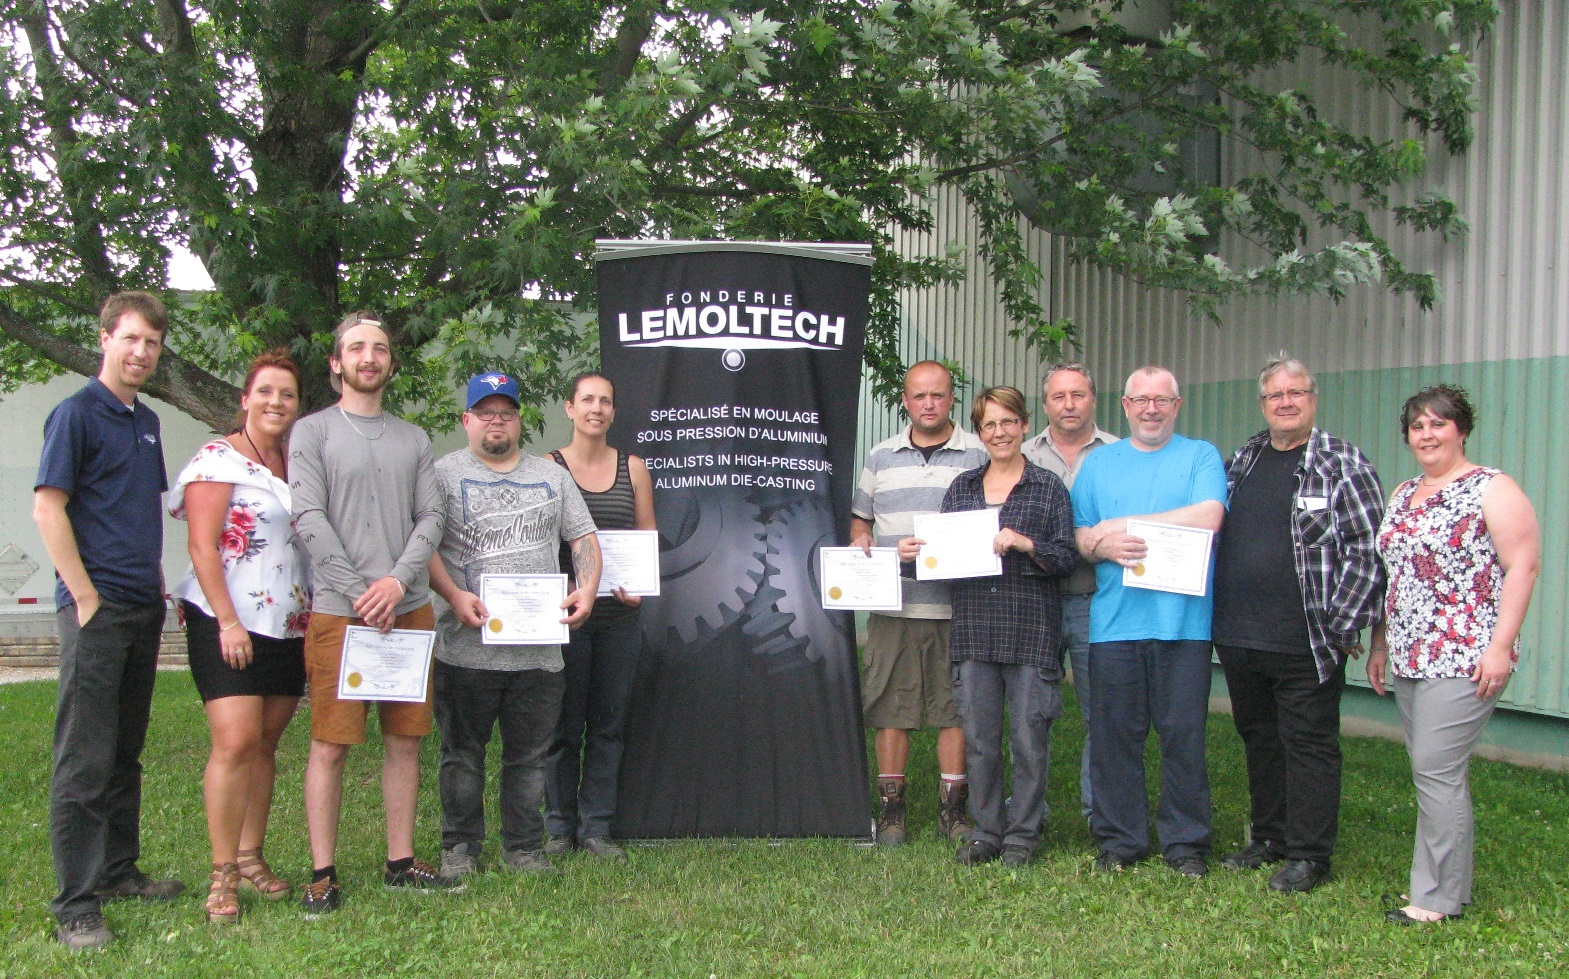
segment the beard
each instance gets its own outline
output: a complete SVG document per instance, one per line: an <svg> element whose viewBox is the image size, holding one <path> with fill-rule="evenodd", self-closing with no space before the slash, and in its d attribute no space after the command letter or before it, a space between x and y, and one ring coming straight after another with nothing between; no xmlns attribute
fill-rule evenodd
<svg viewBox="0 0 1569 979"><path fill-rule="evenodd" d="M362 394L374 394L383 390L388 382L391 371L379 371L373 379L368 381L363 379L358 370L352 371L344 370L340 376L344 385Z"/></svg>
<svg viewBox="0 0 1569 979"><path fill-rule="evenodd" d="M488 436L482 441L481 449L487 454L499 458L503 458L511 452L514 444L512 440L503 435L493 438Z"/></svg>

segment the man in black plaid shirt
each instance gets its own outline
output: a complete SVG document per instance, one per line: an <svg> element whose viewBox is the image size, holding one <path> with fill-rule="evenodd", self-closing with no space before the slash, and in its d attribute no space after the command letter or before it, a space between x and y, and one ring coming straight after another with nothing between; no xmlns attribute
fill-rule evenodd
<svg viewBox="0 0 1569 979"><path fill-rule="evenodd" d="M1281 352L1260 374L1260 401L1268 427L1241 447L1228 464L1229 514L1216 559L1213 637L1228 682L1235 725L1245 744L1252 810L1249 843L1222 861L1235 870L1285 862L1268 880L1276 891L1309 891L1328 879L1337 830L1341 783L1340 708L1347 658L1361 655L1360 630L1377 622L1385 579L1374 545L1385 501L1375 469L1355 446L1315 427L1317 393L1312 375L1302 362Z"/></svg>

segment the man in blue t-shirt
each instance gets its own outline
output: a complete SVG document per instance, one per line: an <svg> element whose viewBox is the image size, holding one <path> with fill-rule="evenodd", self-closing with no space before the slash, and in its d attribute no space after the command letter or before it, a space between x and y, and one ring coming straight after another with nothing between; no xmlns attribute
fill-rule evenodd
<svg viewBox="0 0 1569 979"><path fill-rule="evenodd" d="M49 413L35 490L34 518L57 574L56 603L60 643L60 671L50 808L50 837L59 892L50 905L60 923L56 939L74 950L101 947L113 939L102 917L101 900L119 896L168 901L184 890L179 880L152 880L138 868L141 765L164 617L161 495L167 488L158 417L136 394L156 369L169 320L162 302L150 293L128 292L109 296L100 313L101 368L96 378Z"/></svg>
<svg viewBox="0 0 1569 979"><path fill-rule="evenodd" d="M1128 533L1129 518L1218 532L1225 514L1226 476L1221 457L1213 445L1173 434L1181 403L1176 377L1164 367L1142 367L1129 376L1122 401L1131 437L1098 450L1087 458L1072 490L1077 541L1082 555L1096 565L1096 588L1090 618L1091 782L1095 804L1090 827L1100 849L1095 869L1114 872L1147 856L1149 845L1144 749L1152 722L1161 744L1162 776L1157 829L1166 863L1183 876L1203 877L1210 843L1210 801L1204 742L1210 682L1211 595L1206 568L1202 596L1124 585L1125 569L1142 578L1149 549L1144 538Z"/></svg>

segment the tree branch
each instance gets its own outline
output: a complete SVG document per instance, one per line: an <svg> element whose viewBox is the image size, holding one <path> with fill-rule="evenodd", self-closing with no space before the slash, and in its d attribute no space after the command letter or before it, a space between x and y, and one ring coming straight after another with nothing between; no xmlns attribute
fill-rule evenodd
<svg viewBox="0 0 1569 979"><path fill-rule="evenodd" d="M599 86L602 91L614 91L622 87L630 77L642 52L642 48L651 34L658 4L638 4L627 9L617 32L613 54L600 75Z"/></svg>

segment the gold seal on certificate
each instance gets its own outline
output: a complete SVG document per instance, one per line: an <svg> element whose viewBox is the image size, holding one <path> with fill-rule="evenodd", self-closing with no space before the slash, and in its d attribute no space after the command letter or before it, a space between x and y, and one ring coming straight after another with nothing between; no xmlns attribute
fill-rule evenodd
<svg viewBox="0 0 1569 979"><path fill-rule="evenodd" d="M821 607L830 610L896 611L902 609L902 588L897 547L873 547L869 555L859 547L824 547L819 550L819 580L821 588Z"/></svg>
<svg viewBox="0 0 1569 979"><path fill-rule="evenodd" d="M631 596L659 596L661 584L657 530L600 530L596 535L601 550L602 572L596 596L610 596L618 586Z"/></svg>
<svg viewBox="0 0 1569 979"><path fill-rule="evenodd" d="M567 596L567 576L563 574L481 574L479 598L492 616L481 633L482 643L492 645L561 645L569 642L569 628L563 620L567 614L561 607Z"/></svg>
<svg viewBox="0 0 1569 979"><path fill-rule="evenodd" d="M1124 568L1122 585L1194 596L1204 596L1208 589L1210 559L1215 533L1209 530L1130 519L1127 523L1127 533L1145 541L1148 550L1143 560L1132 566Z"/></svg>
<svg viewBox="0 0 1569 979"><path fill-rule="evenodd" d="M1000 575L1002 571L1002 559L993 550L993 542L999 531L998 510L989 508L975 510L936 514L919 514L914 517L914 536L926 541L921 547L916 569L917 580L939 580Z"/></svg>
<svg viewBox="0 0 1569 979"><path fill-rule="evenodd" d="M385 634L367 626L349 626L345 632L337 695L340 700L357 700L425 702L435 635L433 631L395 629Z"/></svg>

